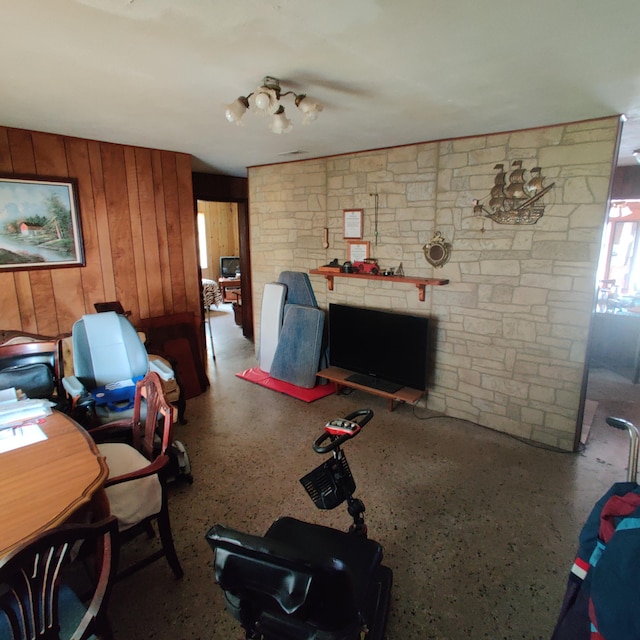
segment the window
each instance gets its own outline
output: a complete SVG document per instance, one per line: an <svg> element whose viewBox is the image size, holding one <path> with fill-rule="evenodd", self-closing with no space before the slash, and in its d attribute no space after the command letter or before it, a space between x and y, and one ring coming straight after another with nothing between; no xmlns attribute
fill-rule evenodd
<svg viewBox="0 0 640 640"><path fill-rule="evenodd" d="M198 240L199 244L199 253L200 267L204 269L208 268L208 264L206 234L206 228L205 217L203 213L198 213L197 216Z"/></svg>
<svg viewBox="0 0 640 640"><path fill-rule="evenodd" d="M640 296L640 201L613 201L611 205L602 240L597 274L598 286L597 311L602 312L624 313L633 308L639 306Z"/></svg>

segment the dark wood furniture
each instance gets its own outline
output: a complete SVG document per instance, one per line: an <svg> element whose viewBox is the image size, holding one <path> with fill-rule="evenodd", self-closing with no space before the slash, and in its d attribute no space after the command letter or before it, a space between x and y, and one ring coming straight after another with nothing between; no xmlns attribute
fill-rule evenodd
<svg viewBox="0 0 640 640"><path fill-rule="evenodd" d="M112 514L118 518L120 525L119 539L123 541L149 531L152 521L158 525L161 548L139 559L118 572L118 578L124 577L160 558L165 557L175 576L181 579L183 571L176 553L170 525L166 484L166 471L170 462L168 450L172 440L173 410L164 393L160 377L155 372L150 372L136 384L133 418L105 424L89 431L93 438L99 441L98 449L105 457L110 470L104 486ZM156 512L153 503L154 496L159 496L159 507ZM131 523L131 518L140 513L140 519ZM109 434L113 434L117 441L109 442ZM130 483L127 487L121 486Z"/></svg>
<svg viewBox="0 0 640 640"><path fill-rule="evenodd" d="M171 315L141 319L136 326L146 333L146 348L151 353L157 353L168 359L176 373L176 377L183 393L184 399L189 399L197 396L204 392L209 385L204 363L205 351L203 342L199 340L195 322L195 318L193 312L185 312ZM203 331L202 339L204 339L204 326Z"/></svg>
<svg viewBox="0 0 640 640"><path fill-rule="evenodd" d="M318 376L334 382L336 385L336 393L340 393L343 387L347 387L356 389L382 397L387 398L389 411L393 411L395 407L394 402L416 404L426 392L408 387L404 387L395 392L390 393L364 385L352 382L346 379L355 372L337 367L331 366L318 372Z"/></svg>
<svg viewBox="0 0 640 640"><path fill-rule="evenodd" d="M233 302L234 298L229 294L233 291L240 291L241 285L241 278L229 278L221 277L217 280L221 290L223 301L227 303L229 302Z"/></svg>
<svg viewBox="0 0 640 640"><path fill-rule="evenodd" d="M81 640L97 637L110 639L111 633L107 617L107 606L112 586L117 555L117 519L110 517L92 525L88 524L63 525L45 532L0 561L0 612L0 637L7 637L49 640L72 637ZM83 554L92 553L96 577L92 579L90 593L83 593L86 606L65 581L67 571L81 547Z"/></svg>

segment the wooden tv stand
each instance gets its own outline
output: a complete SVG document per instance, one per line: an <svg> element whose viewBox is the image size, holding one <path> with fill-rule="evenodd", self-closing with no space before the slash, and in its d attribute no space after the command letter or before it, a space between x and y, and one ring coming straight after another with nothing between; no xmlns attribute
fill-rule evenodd
<svg viewBox="0 0 640 640"><path fill-rule="evenodd" d="M406 402L414 405L426 392L408 387L404 387L393 393L386 392L381 390L349 381L345 379L355 372L337 367L331 366L318 372L317 376L330 380L336 384L336 393L340 393L342 387L346 387L353 388L382 397L388 398L389 404L389 411L393 411L395 407L394 402Z"/></svg>

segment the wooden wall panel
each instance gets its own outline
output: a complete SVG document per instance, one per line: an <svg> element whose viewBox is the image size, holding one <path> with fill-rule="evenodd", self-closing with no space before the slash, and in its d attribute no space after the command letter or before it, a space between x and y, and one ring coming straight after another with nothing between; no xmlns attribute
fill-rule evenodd
<svg viewBox="0 0 640 640"><path fill-rule="evenodd" d="M2 309L1 317L4 325L8 327L20 326L20 313L15 280L12 273L0 273L0 309Z"/></svg>
<svg viewBox="0 0 640 640"><path fill-rule="evenodd" d="M180 223L183 252L183 276L185 284L185 294L187 302L201 295L199 282L189 277L191 273L198 272L199 264L197 230L197 223L194 208L192 181L190 174L190 158L185 155L175 155L178 193L178 209L180 213Z"/></svg>
<svg viewBox="0 0 640 640"><path fill-rule="evenodd" d="M183 261L181 220L178 215L166 215L167 241L169 252L169 257L173 313L180 313L186 311L186 300L184 278L182 271ZM178 211L178 190L176 173L175 154L167 152L161 152L165 206L165 211L171 214Z"/></svg>
<svg viewBox="0 0 640 640"><path fill-rule="evenodd" d="M138 170L138 186L141 215L141 225L145 232L143 239L143 247L146 269L144 275L147 281L149 317L157 317L162 315L165 308L161 278L152 276L160 273L160 251L157 233L157 221L155 211L155 197L151 157L151 151L144 149L136 149L136 163Z"/></svg>
<svg viewBox="0 0 640 640"><path fill-rule="evenodd" d="M2 310L0 329L12 329L47 335L70 333L73 322L84 314L94 312L93 303L119 299L126 310L131 310L134 323L142 318L164 316L179 312L194 312L198 324L201 318L200 289L195 251L196 233L189 155L9 128L0 126L0 172L8 174L25 174L76 179L86 262L86 266L9 272L0 272L0 306Z"/></svg>
<svg viewBox="0 0 640 640"><path fill-rule="evenodd" d="M5 174L14 172L13 167L8 132L6 129L0 128L0 172Z"/></svg>
<svg viewBox="0 0 640 640"><path fill-rule="evenodd" d="M36 332L46 335L54 336L61 332L59 325L56 304L56 297L54 293L53 282L51 274L52 270L41 269L37 269L29 272L29 277L37 330Z"/></svg>
<svg viewBox="0 0 640 640"><path fill-rule="evenodd" d="M120 146L111 145L102 147L102 163L111 251L115 291L115 299L122 301L137 290L135 280L135 264L133 258L133 245L131 235L131 227L124 156L124 148ZM137 312L140 305L136 304L131 310Z"/></svg>
<svg viewBox="0 0 640 640"><path fill-rule="evenodd" d="M31 135L29 131L10 129L8 133L13 166L13 172L19 174L36 174L36 168Z"/></svg>
<svg viewBox="0 0 640 640"><path fill-rule="evenodd" d="M155 211L157 223L157 241L159 249L159 253L160 263L159 268L161 277L162 291L165 307L169 313L173 313L173 303L170 278L168 277L170 273L170 258L168 236L166 220L166 214L164 190L164 180L162 169L161 152L154 150L151 153L151 158L155 204Z"/></svg>
<svg viewBox="0 0 640 640"><path fill-rule="evenodd" d="M127 179L128 204L130 213L131 233L133 252L135 283L137 290L137 309L131 309L133 316L149 317L148 293L147 282L145 275L143 240L143 234L141 222L140 203L135 155L135 150L131 148L125 148L125 168Z"/></svg>
<svg viewBox="0 0 640 640"><path fill-rule="evenodd" d="M102 276L96 214L89 151L89 146L86 141L74 138L68 138L65 142L68 158L69 174L76 177L78 181L78 198L81 215L82 232L86 266L78 269L81 277L81 285L84 304L77 307L91 310L94 302L105 300L104 286Z"/></svg>
<svg viewBox="0 0 640 640"><path fill-rule="evenodd" d="M37 174L43 176L64 176L68 175L68 170L63 137L55 135L43 133L33 133L32 138L36 171Z"/></svg>
<svg viewBox="0 0 640 640"><path fill-rule="evenodd" d="M30 333L37 333L38 329L32 292L32 286L28 271L15 272L15 280L18 302L20 322L19 326L8 326L7 329L16 329L23 330Z"/></svg>
<svg viewBox="0 0 640 640"><path fill-rule="evenodd" d="M611 195L612 199L629 200L640 198L640 165L634 165L632 166L624 166L616 168L614 175Z"/></svg>
<svg viewBox="0 0 640 640"><path fill-rule="evenodd" d="M99 143L89 142L89 153L95 211L95 222L97 227L98 251L104 294L104 301L112 301L116 299L115 282L113 270L113 260L111 247L109 221L107 211L107 206L103 175L103 167ZM90 309L91 300L85 306Z"/></svg>

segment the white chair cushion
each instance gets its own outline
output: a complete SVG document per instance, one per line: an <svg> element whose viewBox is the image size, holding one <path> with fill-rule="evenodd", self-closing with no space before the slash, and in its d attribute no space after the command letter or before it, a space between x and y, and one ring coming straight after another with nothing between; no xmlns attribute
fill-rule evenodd
<svg viewBox="0 0 640 640"><path fill-rule="evenodd" d="M105 489L109 501L111 513L117 517L120 531L124 530L136 524L145 518L160 512L162 501L162 495L160 482L157 474L148 477L136 479L112 486ZM104 443L98 445L99 453L104 456L109 470L109 478L118 476L147 467L149 462L142 454L128 444L120 443Z"/></svg>

